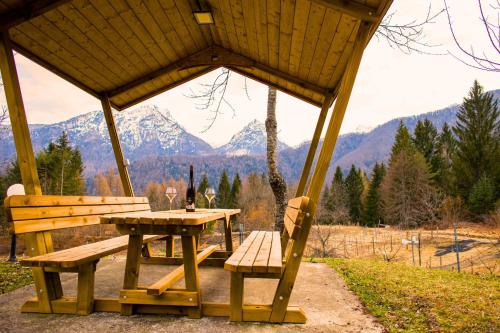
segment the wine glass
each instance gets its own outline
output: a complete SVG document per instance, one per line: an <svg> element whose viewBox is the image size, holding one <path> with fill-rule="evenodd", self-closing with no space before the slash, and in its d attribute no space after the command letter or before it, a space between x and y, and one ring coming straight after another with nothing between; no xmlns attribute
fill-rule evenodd
<svg viewBox="0 0 500 333"><path fill-rule="evenodd" d="M205 196L207 199L209 203L209 210L211 207L211 203L213 199L214 199L216 194L214 189L210 187L208 187L205 191Z"/></svg>
<svg viewBox="0 0 500 333"><path fill-rule="evenodd" d="M170 211L172 208L172 202L177 195L177 193L176 188L172 187L167 187L166 190L166 195L169 201L170 205Z"/></svg>

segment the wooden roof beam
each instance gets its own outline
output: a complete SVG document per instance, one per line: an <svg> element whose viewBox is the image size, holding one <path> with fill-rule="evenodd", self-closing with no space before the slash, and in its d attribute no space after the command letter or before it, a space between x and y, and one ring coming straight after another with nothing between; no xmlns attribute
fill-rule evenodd
<svg viewBox="0 0 500 333"><path fill-rule="evenodd" d="M70 1L70 0L40 0L36 1L25 1L29 4L24 4L15 8L13 8L1 14L0 15L0 30L4 31L31 19L35 17L43 14L61 5Z"/></svg>
<svg viewBox="0 0 500 333"><path fill-rule="evenodd" d="M363 21L372 22L377 22L381 18L377 14L378 9L367 6L350 0L311 0L324 6L341 12L358 19Z"/></svg>
<svg viewBox="0 0 500 333"><path fill-rule="evenodd" d="M177 70L178 71L196 67L208 66L213 67L241 68L248 67L255 68L301 87L323 95L327 93L325 89L303 80L283 72L239 54L218 46L212 46L208 48L152 72L137 79L104 93L111 98L137 87L160 76Z"/></svg>

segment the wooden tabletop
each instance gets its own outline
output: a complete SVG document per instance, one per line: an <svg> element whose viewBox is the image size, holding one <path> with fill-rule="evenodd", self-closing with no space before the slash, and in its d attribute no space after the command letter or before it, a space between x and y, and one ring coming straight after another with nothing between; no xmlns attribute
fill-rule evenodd
<svg viewBox="0 0 500 333"><path fill-rule="evenodd" d="M114 214L102 216L100 218L100 224L138 224L171 225L201 225L213 221L223 219L227 216L229 217L240 213L240 209L198 209L194 212L187 212L184 210L160 211L154 212L135 212Z"/></svg>

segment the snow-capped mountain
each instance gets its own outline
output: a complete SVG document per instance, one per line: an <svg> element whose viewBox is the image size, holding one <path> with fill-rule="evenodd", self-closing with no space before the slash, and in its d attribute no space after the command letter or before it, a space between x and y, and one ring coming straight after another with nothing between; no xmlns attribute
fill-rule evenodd
<svg viewBox="0 0 500 333"><path fill-rule="evenodd" d="M203 140L189 133L173 119L168 111L160 112L157 106L144 106L137 109L119 113L115 113L115 119L125 157L132 160L149 156L198 155L213 153L213 148ZM69 140L80 148L88 171L92 172L95 164L95 169L101 169L110 166L114 166L114 159L106 123L103 112L99 110L87 113L62 122L46 125L30 125L30 130L35 151L39 150L50 142L55 140L64 131L68 134ZM6 131L7 137L0 145L0 156L11 157L15 152L11 131Z"/></svg>
<svg viewBox="0 0 500 333"><path fill-rule="evenodd" d="M255 119L244 127L244 128L233 136L228 143L216 149L217 153L224 154L230 156L253 155L262 155L266 154L267 140L267 136L265 126L265 124ZM285 143L278 141L278 151L280 151L290 147L285 144Z"/></svg>

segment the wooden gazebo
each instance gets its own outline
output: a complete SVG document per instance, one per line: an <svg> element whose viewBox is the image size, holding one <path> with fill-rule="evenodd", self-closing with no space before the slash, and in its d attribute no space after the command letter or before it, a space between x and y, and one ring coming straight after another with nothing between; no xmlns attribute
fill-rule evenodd
<svg viewBox="0 0 500 333"><path fill-rule="evenodd" d="M364 50L393 0L172 0L0 0L0 65L21 174L27 194L42 195L13 53L16 51L101 100L120 176L127 196L135 196L120 144L111 109L123 110L151 97L171 89L218 68L223 67L270 86L321 108L318 121L297 190L297 196L306 195L310 201L312 219ZM334 101L333 111L315 169L309 182L309 176L327 114Z"/></svg>

